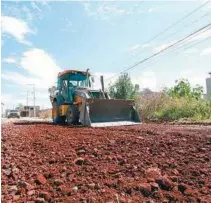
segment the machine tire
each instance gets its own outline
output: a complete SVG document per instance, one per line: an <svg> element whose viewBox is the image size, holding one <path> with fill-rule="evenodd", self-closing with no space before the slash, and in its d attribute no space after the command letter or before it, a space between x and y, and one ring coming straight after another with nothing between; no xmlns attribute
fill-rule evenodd
<svg viewBox="0 0 211 203"><path fill-rule="evenodd" d="M76 106L72 105L70 105L67 110L66 119L67 119L67 123L68 125L77 124L79 120L79 112Z"/></svg>
<svg viewBox="0 0 211 203"><path fill-rule="evenodd" d="M53 123L56 124L63 124L65 122L65 118L59 115L59 107L56 101L53 102L52 115Z"/></svg>

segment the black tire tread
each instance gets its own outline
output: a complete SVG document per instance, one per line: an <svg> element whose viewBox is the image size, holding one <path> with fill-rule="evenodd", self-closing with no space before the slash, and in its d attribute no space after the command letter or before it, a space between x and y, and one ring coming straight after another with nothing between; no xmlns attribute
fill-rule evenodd
<svg viewBox="0 0 211 203"><path fill-rule="evenodd" d="M77 124L79 120L79 112L78 108L74 105L71 105L68 107L67 114L71 111L72 113L72 120L70 121L68 121L68 115L66 116L67 118L67 122L69 125L72 124Z"/></svg>

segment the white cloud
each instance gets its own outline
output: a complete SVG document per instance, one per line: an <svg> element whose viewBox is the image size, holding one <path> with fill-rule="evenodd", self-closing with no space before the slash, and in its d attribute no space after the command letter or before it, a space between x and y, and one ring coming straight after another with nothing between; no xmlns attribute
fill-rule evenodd
<svg viewBox="0 0 211 203"><path fill-rule="evenodd" d="M48 53L41 49L36 49L34 48L30 50L25 52L20 60L20 67L24 69L28 72L28 75L21 74L17 72L10 72L2 73L2 79L4 79L19 85L26 86L26 84L35 84L36 88L45 89L46 89L55 84L58 73L63 70L57 65L55 61Z"/></svg>
<svg viewBox="0 0 211 203"><path fill-rule="evenodd" d="M38 12L42 12L42 11L38 5L34 2L31 2L31 4L32 8L38 11Z"/></svg>
<svg viewBox="0 0 211 203"><path fill-rule="evenodd" d="M39 19L38 20L44 19L43 18L45 14L46 9L45 8L46 8L49 10L48 7L46 7L46 5L45 4L41 4L41 2L37 2L33 1L31 3L31 9L29 9L33 16L34 21L35 20ZM42 7L43 9L41 9L41 5ZM39 3L40 7L38 5ZM44 12L44 8L45 10Z"/></svg>
<svg viewBox="0 0 211 203"><path fill-rule="evenodd" d="M29 34L34 34L34 32L29 28L27 23L24 21L23 20L12 17L6 16L2 16L1 21L2 19L2 32L8 34L12 36L21 43L29 45L30 43L25 40L26 35Z"/></svg>
<svg viewBox="0 0 211 203"><path fill-rule="evenodd" d="M49 9L48 10L48 5L43 4L43 2L36 2L38 1L30 3L25 4L17 3L5 4L3 5L4 9L4 15L13 17L17 19L25 19L23 20L29 23L32 23L32 21L40 20L44 17L44 13L46 15Z"/></svg>
<svg viewBox="0 0 211 203"><path fill-rule="evenodd" d="M51 10L51 8L47 0L46 1L44 0L38 2L40 3L40 4L49 10ZM50 1L49 0L49 2L50 2Z"/></svg>
<svg viewBox="0 0 211 203"><path fill-rule="evenodd" d="M22 10L25 14L27 21L29 21L33 20L34 16L32 13L32 12L28 7L24 5L22 8Z"/></svg>
<svg viewBox="0 0 211 203"><path fill-rule="evenodd" d="M114 5L104 5L106 6L101 5L97 10L98 13L107 14L112 14L123 15L127 15L132 13L130 12L125 10L118 7Z"/></svg>
<svg viewBox="0 0 211 203"><path fill-rule="evenodd" d="M146 8L140 7L137 11L138 14L149 14L161 11L162 8L163 10L163 6L156 6L158 7L154 7Z"/></svg>
<svg viewBox="0 0 211 203"><path fill-rule="evenodd" d="M209 48L207 48L203 50L202 51L200 55L211 55L211 47Z"/></svg>
<svg viewBox="0 0 211 203"><path fill-rule="evenodd" d="M53 58L45 51L41 49L34 48L30 50L25 52L24 52L23 56L20 61L20 66L35 76L40 78L41 80L46 81L45 84L50 84L54 82L59 72L63 70L58 66Z"/></svg>
<svg viewBox="0 0 211 203"><path fill-rule="evenodd" d="M158 52L166 48L174 43L175 43L175 41L171 41L167 43L165 43L163 44L154 48L154 52Z"/></svg>
<svg viewBox="0 0 211 203"><path fill-rule="evenodd" d="M110 17L113 16L129 15L133 13L130 11L125 10L115 5L103 5L103 3L100 3L97 7L92 5L89 3L81 3L83 6L85 11L87 12L88 16L94 16L101 19L102 20L110 20Z"/></svg>
<svg viewBox="0 0 211 203"><path fill-rule="evenodd" d="M2 60L2 61L6 63L16 64L17 63L16 59L12 57L9 57Z"/></svg>
<svg viewBox="0 0 211 203"><path fill-rule="evenodd" d="M87 12L88 16L93 16L97 15L96 9L95 11L91 6L91 4L86 2L87 3L81 2L82 6L83 6L85 11Z"/></svg>

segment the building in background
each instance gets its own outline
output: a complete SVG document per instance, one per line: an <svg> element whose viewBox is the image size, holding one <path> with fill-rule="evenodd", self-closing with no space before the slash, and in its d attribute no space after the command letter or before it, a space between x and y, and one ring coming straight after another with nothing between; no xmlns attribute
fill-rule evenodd
<svg viewBox="0 0 211 203"><path fill-rule="evenodd" d="M20 116L23 117L34 117L34 106L23 106L20 110ZM40 106L35 106L35 117L38 117L39 116Z"/></svg>
<svg viewBox="0 0 211 203"><path fill-rule="evenodd" d="M210 77L206 78L206 88L207 92L206 96L207 98L211 98L211 73L210 71L209 74Z"/></svg>

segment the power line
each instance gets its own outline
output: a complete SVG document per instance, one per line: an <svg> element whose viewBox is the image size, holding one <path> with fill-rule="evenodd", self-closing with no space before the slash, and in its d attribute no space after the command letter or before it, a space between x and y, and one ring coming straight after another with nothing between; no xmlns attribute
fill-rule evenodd
<svg viewBox="0 0 211 203"><path fill-rule="evenodd" d="M195 23L196 23L207 16L211 14L210 12L207 12L207 13L203 15L199 18L195 20L188 24L184 25L184 26L173 33L165 37L165 40L169 38L170 37L171 37L180 32L186 28L194 24Z"/></svg>
<svg viewBox="0 0 211 203"><path fill-rule="evenodd" d="M206 38L202 40L200 40L200 41L193 44L192 45L185 48L181 50L181 51L185 50L184 51L197 45L209 39L211 39L211 36ZM160 58L156 60L154 59L151 61L147 61L150 62L152 63L150 65L155 63L156 62L160 61ZM149 64L143 67L144 68L145 68L149 66ZM171 50L174 52L176 49ZM177 54L180 52L176 52Z"/></svg>
<svg viewBox="0 0 211 203"><path fill-rule="evenodd" d="M115 77L120 74L133 68L145 62L167 50L173 47L182 42L191 37L199 32L200 32L210 26L211 26L211 23L210 23L206 25L190 34L186 36L174 43L161 50L150 56L138 62L122 71L109 78L110 79Z"/></svg>
<svg viewBox="0 0 211 203"><path fill-rule="evenodd" d="M192 47L201 43L209 39L211 39L211 36L208 37L200 41L193 44L192 45L185 48L182 50L186 50L192 48Z"/></svg>
<svg viewBox="0 0 211 203"><path fill-rule="evenodd" d="M191 15L196 12L208 3L209 3L209 0L207 1L201 5L197 7L189 13L184 16L180 19L171 25L166 28L162 31L157 34L145 42L144 44L148 44L149 43L155 39L159 36L167 31L178 24L179 23L190 16Z"/></svg>
<svg viewBox="0 0 211 203"><path fill-rule="evenodd" d="M180 51L186 50L197 45L198 44L199 44L209 39L211 39L211 36L206 38L202 40L200 40L200 41L195 43L190 46L183 49ZM153 60L149 62L153 62L150 64L153 64L158 61L160 61L160 57L158 60L153 59ZM176 49L171 50L174 52ZM144 66L145 69L148 65L145 65L147 66ZM179 54L179 52L177 52L175 53Z"/></svg>
<svg viewBox="0 0 211 203"><path fill-rule="evenodd" d="M199 6L197 7L189 13L182 17L182 18L175 22L171 25L166 28L165 29L154 36L138 47L141 47L146 44L148 44L159 36L161 35L170 29L178 24L182 21L187 18L191 15L196 12L204 6L209 3L210 0L207 1ZM208 15L208 13L205 14L205 15L200 18L202 18ZM179 31L174 33L173 35L181 31L182 29L180 30ZM136 53L135 55L133 55L130 59L137 55ZM132 52L132 53L136 51L137 49L133 51ZM186 28L187 26L186 27L184 26L183 28ZM199 20L198 18L197 22ZM114 62L111 63L114 64Z"/></svg>
<svg viewBox="0 0 211 203"><path fill-rule="evenodd" d="M173 50L179 50L185 46L183 45L185 44L182 44L180 45ZM203 30L202 34L203 33L209 30L211 28L208 27L204 30ZM191 43L191 41L187 41L187 43L185 45L187 45ZM193 36L191 37L189 37L191 38L187 40L189 40L193 37L195 37Z"/></svg>

